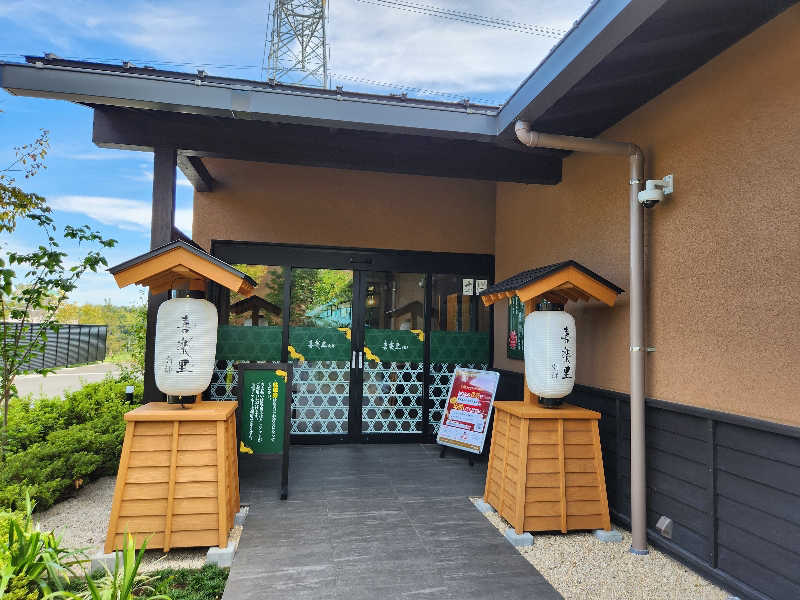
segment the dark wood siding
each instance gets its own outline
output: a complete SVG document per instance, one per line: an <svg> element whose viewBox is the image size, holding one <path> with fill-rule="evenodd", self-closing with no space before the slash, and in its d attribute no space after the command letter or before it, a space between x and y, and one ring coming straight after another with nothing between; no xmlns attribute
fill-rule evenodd
<svg viewBox="0 0 800 600"><path fill-rule="evenodd" d="M741 597L762 600L800 598L800 429L723 413L647 399L646 426L649 541ZM630 413L628 395L577 385L567 401L601 413L600 430L610 508L614 519L625 526L630 524ZM656 520L663 514L674 520L672 538L668 540L655 531ZM522 388L522 375L502 371L501 380L509 390Z"/></svg>

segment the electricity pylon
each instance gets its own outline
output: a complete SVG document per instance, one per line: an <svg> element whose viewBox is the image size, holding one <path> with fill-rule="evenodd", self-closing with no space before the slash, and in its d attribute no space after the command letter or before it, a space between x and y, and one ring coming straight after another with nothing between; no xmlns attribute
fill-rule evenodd
<svg viewBox="0 0 800 600"><path fill-rule="evenodd" d="M328 0L275 0L270 20L269 51L264 69L266 78L288 83L328 87L328 50L326 36L327 8Z"/></svg>

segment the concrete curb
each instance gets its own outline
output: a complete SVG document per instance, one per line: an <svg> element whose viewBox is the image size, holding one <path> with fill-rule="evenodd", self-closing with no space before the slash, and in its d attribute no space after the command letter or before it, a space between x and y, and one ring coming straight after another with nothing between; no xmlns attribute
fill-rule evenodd
<svg viewBox="0 0 800 600"><path fill-rule="evenodd" d="M474 502L474 506L478 509L477 510L483 514L487 514L495 512L494 508L483 500L478 500Z"/></svg>

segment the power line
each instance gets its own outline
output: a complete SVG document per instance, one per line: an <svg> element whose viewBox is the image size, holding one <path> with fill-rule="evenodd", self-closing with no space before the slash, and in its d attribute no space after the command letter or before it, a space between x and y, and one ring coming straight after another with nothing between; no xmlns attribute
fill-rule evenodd
<svg viewBox="0 0 800 600"><path fill-rule="evenodd" d="M526 34L559 39L565 34L567 30L546 26L528 24L499 17L489 17L482 15L454 9L442 8L409 0L355 0L357 2L390 8L401 11L432 16L443 19Z"/></svg>

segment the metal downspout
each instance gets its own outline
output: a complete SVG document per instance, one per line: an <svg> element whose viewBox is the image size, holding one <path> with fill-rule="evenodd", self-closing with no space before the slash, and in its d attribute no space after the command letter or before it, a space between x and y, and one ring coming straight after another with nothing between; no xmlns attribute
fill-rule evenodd
<svg viewBox="0 0 800 600"><path fill-rule="evenodd" d="M631 526L632 537L631 553L639 555L647 554L645 432L645 357L644 328L644 282L643 207L638 201L638 193L642 188L644 173L644 155L636 144L551 134L532 131L529 122L517 121L514 130L519 140L527 146L571 151L628 156L630 166L629 189L630 297L629 315L630 319L630 395L631 429Z"/></svg>

